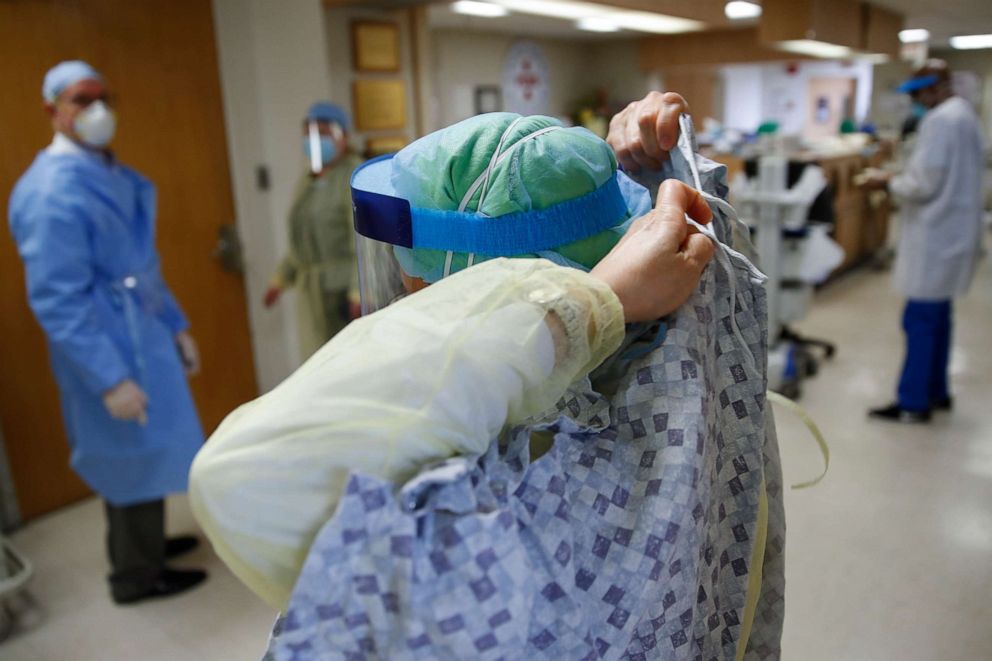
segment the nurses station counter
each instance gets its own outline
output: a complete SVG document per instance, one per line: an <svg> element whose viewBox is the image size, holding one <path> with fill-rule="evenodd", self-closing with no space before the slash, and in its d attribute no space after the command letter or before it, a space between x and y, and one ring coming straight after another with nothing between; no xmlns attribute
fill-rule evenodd
<svg viewBox="0 0 992 661"><path fill-rule="evenodd" d="M815 204L810 217L811 221L829 222L833 224L832 237L845 251L844 262L834 271L834 275L867 261L886 245L891 207L889 195L884 191L865 191L854 184L854 177L868 167L881 167L891 156L891 149L884 144L867 149L819 153L808 151L799 151L790 155L789 182L790 187L797 180L805 164L814 164L822 167L829 185L824 194L826 204ZM728 181L732 181L738 172L744 172L751 176L755 173L754 159L747 160L734 154L714 153L707 156L728 166Z"/></svg>

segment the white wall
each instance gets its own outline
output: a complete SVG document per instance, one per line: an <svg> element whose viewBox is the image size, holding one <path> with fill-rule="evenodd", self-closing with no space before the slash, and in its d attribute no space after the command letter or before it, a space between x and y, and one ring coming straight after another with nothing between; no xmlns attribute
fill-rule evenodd
<svg viewBox="0 0 992 661"><path fill-rule="evenodd" d="M287 243L286 218L297 179L305 165L300 152L300 121L312 101L329 97L331 80L327 65L323 13L320 0L212 0L225 111L227 140L238 226L245 252L246 281L253 346L259 385L264 392L280 382L300 361L292 294L285 296L274 311L263 310L260 301ZM256 187L256 169L259 165L268 168L271 187L265 192Z"/></svg>
<svg viewBox="0 0 992 661"><path fill-rule="evenodd" d="M972 72L979 78L979 89L977 95L979 101L977 109L980 115L985 133L987 145L992 141L992 49L978 49L980 50L957 51L942 51L933 53L934 57L944 58L953 72Z"/></svg>
<svg viewBox="0 0 992 661"><path fill-rule="evenodd" d="M724 102L724 120L729 127L750 131L755 130L760 123L766 120L779 121L781 133L800 134L808 116L808 85L811 78L836 77L855 78L857 82L855 105L855 118L859 123L867 119L872 93L872 65L867 62L802 61L794 63L796 70L790 73L786 62L731 65L721 67L726 92Z"/></svg>
<svg viewBox="0 0 992 661"><path fill-rule="evenodd" d="M763 65L741 64L743 65L729 65L721 68L724 85L724 93L723 116L725 125L729 128L752 133L764 120L763 97Z"/></svg>
<svg viewBox="0 0 992 661"><path fill-rule="evenodd" d="M596 87L606 89L611 103L624 104L643 98L649 91L662 89L657 78L657 74L647 74L641 69L639 38L601 42L592 42L584 46L585 56L583 79Z"/></svg>
<svg viewBox="0 0 992 661"><path fill-rule="evenodd" d="M514 38L505 34L466 31L433 30L431 36L433 43L433 65L435 72L435 87L437 115L434 120L432 129L440 128L474 115L474 91L476 86L483 85L501 86L504 58ZM549 88L547 114L560 117L569 115L574 109L575 102L590 90L583 79L584 46L580 42L548 39L528 39L540 45L549 68Z"/></svg>
<svg viewBox="0 0 992 661"><path fill-rule="evenodd" d="M579 103L592 97L598 88L604 89L612 103L625 103L642 97L649 89L648 77L640 70L637 42L633 40L601 41L595 42L572 40L526 37L541 47L549 69L549 90L546 114L564 118L576 111ZM503 61L515 37L506 34L465 30L436 29L431 32L434 76L435 112L428 125L431 131L474 115L474 89L480 85L502 86Z"/></svg>
<svg viewBox="0 0 992 661"><path fill-rule="evenodd" d="M897 60L874 66L873 75L873 86L869 119L875 125L881 135L890 137L899 135L903 124L910 112L910 98L906 95L895 92L895 88L907 79L911 72L912 66L908 63Z"/></svg>

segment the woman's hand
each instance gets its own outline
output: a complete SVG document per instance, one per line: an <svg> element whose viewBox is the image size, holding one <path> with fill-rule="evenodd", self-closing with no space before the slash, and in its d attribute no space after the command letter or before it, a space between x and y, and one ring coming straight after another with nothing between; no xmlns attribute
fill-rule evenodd
<svg viewBox="0 0 992 661"><path fill-rule="evenodd" d="M677 93L652 91L641 101L633 102L611 119L607 141L617 155L618 160L626 171L635 173L643 169L658 170L667 159L669 151L675 147L679 133L679 116L688 111L688 102Z"/></svg>
<svg viewBox="0 0 992 661"><path fill-rule="evenodd" d="M708 223L712 217L712 212L700 193L680 182L667 180L660 185L655 209L634 221L627 233L608 255L591 271L591 275L607 283L621 301L626 322L651 321L669 314L686 301L695 289L704 268L714 253L713 241L686 221L686 215L701 223Z"/></svg>

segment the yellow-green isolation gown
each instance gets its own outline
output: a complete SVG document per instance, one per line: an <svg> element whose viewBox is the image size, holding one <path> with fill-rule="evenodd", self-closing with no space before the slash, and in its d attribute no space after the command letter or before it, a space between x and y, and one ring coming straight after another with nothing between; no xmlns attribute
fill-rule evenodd
<svg viewBox="0 0 992 661"><path fill-rule="evenodd" d="M281 287L295 286L298 292L297 309L301 357L305 359L311 355L348 323L349 292L357 303L358 294L350 182L351 173L362 162L358 156L350 153L319 175L304 174L297 186L289 217L289 251L278 268L276 279Z"/></svg>

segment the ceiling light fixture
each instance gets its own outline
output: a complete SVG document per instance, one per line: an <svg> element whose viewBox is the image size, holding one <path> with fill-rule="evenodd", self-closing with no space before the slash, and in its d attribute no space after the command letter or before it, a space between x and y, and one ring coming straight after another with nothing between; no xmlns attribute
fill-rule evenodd
<svg viewBox="0 0 992 661"><path fill-rule="evenodd" d="M861 55L855 57L858 59L873 64L884 64L891 61L892 57L890 55L883 53L868 53Z"/></svg>
<svg viewBox="0 0 992 661"><path fill-rule="evenodd" d="M992 34L981 34L977 35L966 35L954 36L950 38L950 44L952 48L959 49L977 49L992 48Z"/></svg>
<svg viewBox="0 0 992 661"><path fill-rule="evenodd" d="M788 52L821 58L832 59L845 59L851 57L855 52L848 47L821 41L804 39L802 40L788 40L775 43L775 47Z"/></svg>
<svg viewBox="0 0 992 661"><path fill-rule="evenodd" d="M762 7L754 2L749 2L741 0L734 0L729 2L725 6L725 14L728 19L733 20L740 20L756 18L761 16L762 12Z"/></svg>
<svg viewBox="0 0 992 661"><path fill-rule="evenodd" d="M662 34L672 34L699 31L705 28L704 24L697 21L649 12L623 10L614 13L609 17L622 28L638 31Z"/></svg>
<svg viewBox="0 0 992 661"><path fill-rule="evenodd" d="M899 39L901 43L911 43L924 42L928 40L930 35L929 31L925 29L920 28L918 29L906 29L902 30L898 33Z"/></svg>
<svg viewBox="0 0 992 661"><path fill-rule="evenodd" d="M650 33L671 34L703 30L705 26L702 22L651 12L618 9L617 7L589 2L576 2L569 0L492 0L493 4L499 5L508 10L518 13L545 16L561 19L577 21L583 19L603 19L612 23L618 28Z"/></svg>
<svg viewBox="0 0 992 661"><path fill-rule="evenodd" d="M456 13L473 16L486 17L500 17L505 16L510 12L505 7L487 2L482 2L475 0L459 0L451 4L451 9Z"/></svg>
<svg viewBox="0 0 992 661"><path fill-rule="evenodd" d="M586 17L576 21L576 27L581 30L593 32L607 33L620 31L620 27L614 22L607 17Z"/></svg>
<svg viewBox="0 0 992 661"><path fill-rule="evenodd" d="M545 16L556 18L575 20L598 13L589 8L589 3L559 2L555 0L493 0L494 3L514 12ZM601 10L599 13L606 13Z"/></svg>

